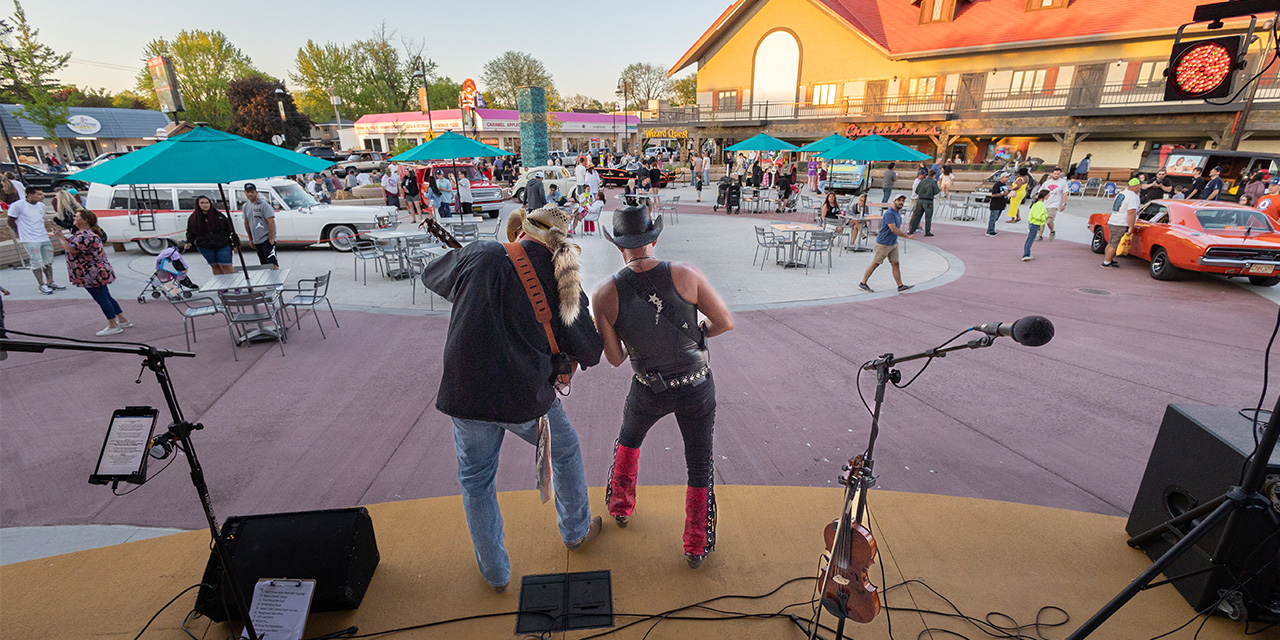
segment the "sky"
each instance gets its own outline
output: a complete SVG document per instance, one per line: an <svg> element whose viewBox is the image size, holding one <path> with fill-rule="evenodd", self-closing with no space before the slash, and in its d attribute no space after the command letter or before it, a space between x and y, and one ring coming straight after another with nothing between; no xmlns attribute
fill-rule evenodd
<svg viewBox="0 0 1280 640"><path fill-rule="evenodd" d="M183 29L220 30L251 59L256 68L286 81L297 51L306 41L347 43L367 37L383 20L400 35L425 41L426 55L438 64L437 72L458 81L468 77L479 80L484 62L507 50L524 51L541 60L553 76L561 96L581 93L605 102L612 98L621 69L632 62L650 62L669 69L728 6L731 0L648 0L641 5L611 0L556 0L547 3L504 0L449 2L401 0L362 1L238 0L190 4L156 0L122 0L113 4L94 0L26 0L23 4L29 21L40 31L40 40L60 53L71 52L71 63L58 76L63 83L118 91L133 88L146 43L157 37L171 38ZM0 0L0 14L12 15L11 0Z"/></svg>

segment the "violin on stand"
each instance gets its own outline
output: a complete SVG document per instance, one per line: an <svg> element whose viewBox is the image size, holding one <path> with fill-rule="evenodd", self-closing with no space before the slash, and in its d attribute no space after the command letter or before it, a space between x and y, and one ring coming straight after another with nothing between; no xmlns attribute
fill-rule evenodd
<svg viewBox="0 0 1280 640"><path fill-rule="evenodd" d="M879 612L881 607L878 588L869 580L868 571L877 554L877 544L871 533L861 522L865 513L866 490L874 481L867 470L865 454L852 459L842 469L847 473L839 479L846 486L844 504L840 517L826 527L824 533L827 551L823 556L826 561L821 580L822 593L821 606L838 619L837 640L843 637L843 627L846 619L861 623L871 622Z"/></svg>

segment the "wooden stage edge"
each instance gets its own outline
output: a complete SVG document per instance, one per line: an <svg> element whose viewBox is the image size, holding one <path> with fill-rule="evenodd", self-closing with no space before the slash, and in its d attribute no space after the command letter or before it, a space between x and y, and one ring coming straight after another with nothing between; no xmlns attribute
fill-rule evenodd
<svg viewBox="0 0 1280 640"><path fill-rule="evenodd" d="M822 548L821 529L837 515L843 497L840 488L717 486L718 517L717 550L697 572L686 568L682 555L683 487L641 487L630 527L619 530L608 517L601 537L578 552L567 552L558 537L553 503L541 504L533 490L500 494L513 573L512 587L503 595L493 594L477 572L459 496L369 505L382 560L359 610L312 615L306 633L308 638L358 624L362 634L459 617L517 610L520 575L610 569L616 614L655 614L721 595L769 593L788 579L814 575ZM1150 564L1143 553L1125 545L1124 518L986 500L878 491L869 495L873 533L878 543L888 585L919 578L976 619L996 610L1031 625L1041 607L1057 606L1071 615L1068 624L1039 630L1047 640L1065 637ZM0 567L0 638L132 639L159 608L185 588L199 582L210 550L207 532L196 531ZM1141 640L1171 630L1195 614L1171 586L1143 592L1092 636L1096 638ZM805 638L804 634L786 618L719 621L663 621L649 638ZM516 636L514 615L455 623L383 636L387 638L502 638ZM794 582L767 599L723 599L712 606L738 612L774 612L811 599L815 580ZM990 637L964 622L932 615L892 610L893 637L911 640L927 627L948 629L976 639ZM143 638L187 638L178 627L195 602L195 591L183 595L154 622ZM921 586L910 584L886 592L888 606L946 610L947 604ZM1215 616L1201 631L1199 638L1244 638L1242 625ZM850 624L846 632L859 639L888 638L889 616L883 612L872 624ZM197 639L228 638L229 629L199 617L187 625ZM651 623L633 625L606 637L640 639ZM604 629L554 634L556 638L581 639ZM603 506L603 489L591 489L593 513ZM1061 622L1061 612L1045 611L1041 622ZM798 605L788 610L807 618L812 608ZM1172 637L1190 638L1199 622ZM882 585L879 565L873 565L873 582ZM1279 638L1272 630L1250 638ZM618 627L637 618L617 617Z"/></svg>

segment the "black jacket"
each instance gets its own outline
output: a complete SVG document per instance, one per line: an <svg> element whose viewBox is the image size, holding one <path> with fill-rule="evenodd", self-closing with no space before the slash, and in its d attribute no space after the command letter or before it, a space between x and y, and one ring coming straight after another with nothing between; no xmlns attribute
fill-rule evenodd
<svg viewBox="0 0 1280 640"><path fill-rule="evenodd" d="M454 304L444 351L444 365L436 405L440 411L451 417L507 423L524 423L544 415L555 400L550 347L543 327L535 318L533 308L503 245L485 240L451 252L430 264L421 278L428 288ZM527 240L522 242L554 314L551 322L559 349L579 362L584 369L599 363L604 344L591 318L586 294L579 290L580 312L572 325L566 327L559 317L559 300L550 251L541 244Z"/></svg>
<svg viewBox="0 0 1280 640"><path fill-rule="evenodd" d="M215 251L231 245L232 223L225 213L214 209L210 213L210 219L203 229L198 229L201 214L193 212L188 219L186 242L203 249Z"/></svg>

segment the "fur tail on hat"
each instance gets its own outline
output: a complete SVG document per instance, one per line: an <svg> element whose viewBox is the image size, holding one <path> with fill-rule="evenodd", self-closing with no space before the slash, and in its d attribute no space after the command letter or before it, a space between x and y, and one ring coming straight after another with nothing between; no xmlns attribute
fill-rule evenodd
<svg viewBox="0 0 1280 640"><path fill-rule="evenodd" d="M577 244L567 241L565 234L558 229L553 229L549 231L553 240L557 240L553 256L553 263L560 303L560 318L567 327L573 324L580 312L580 283L579 256L581 249Z"/></svg>

